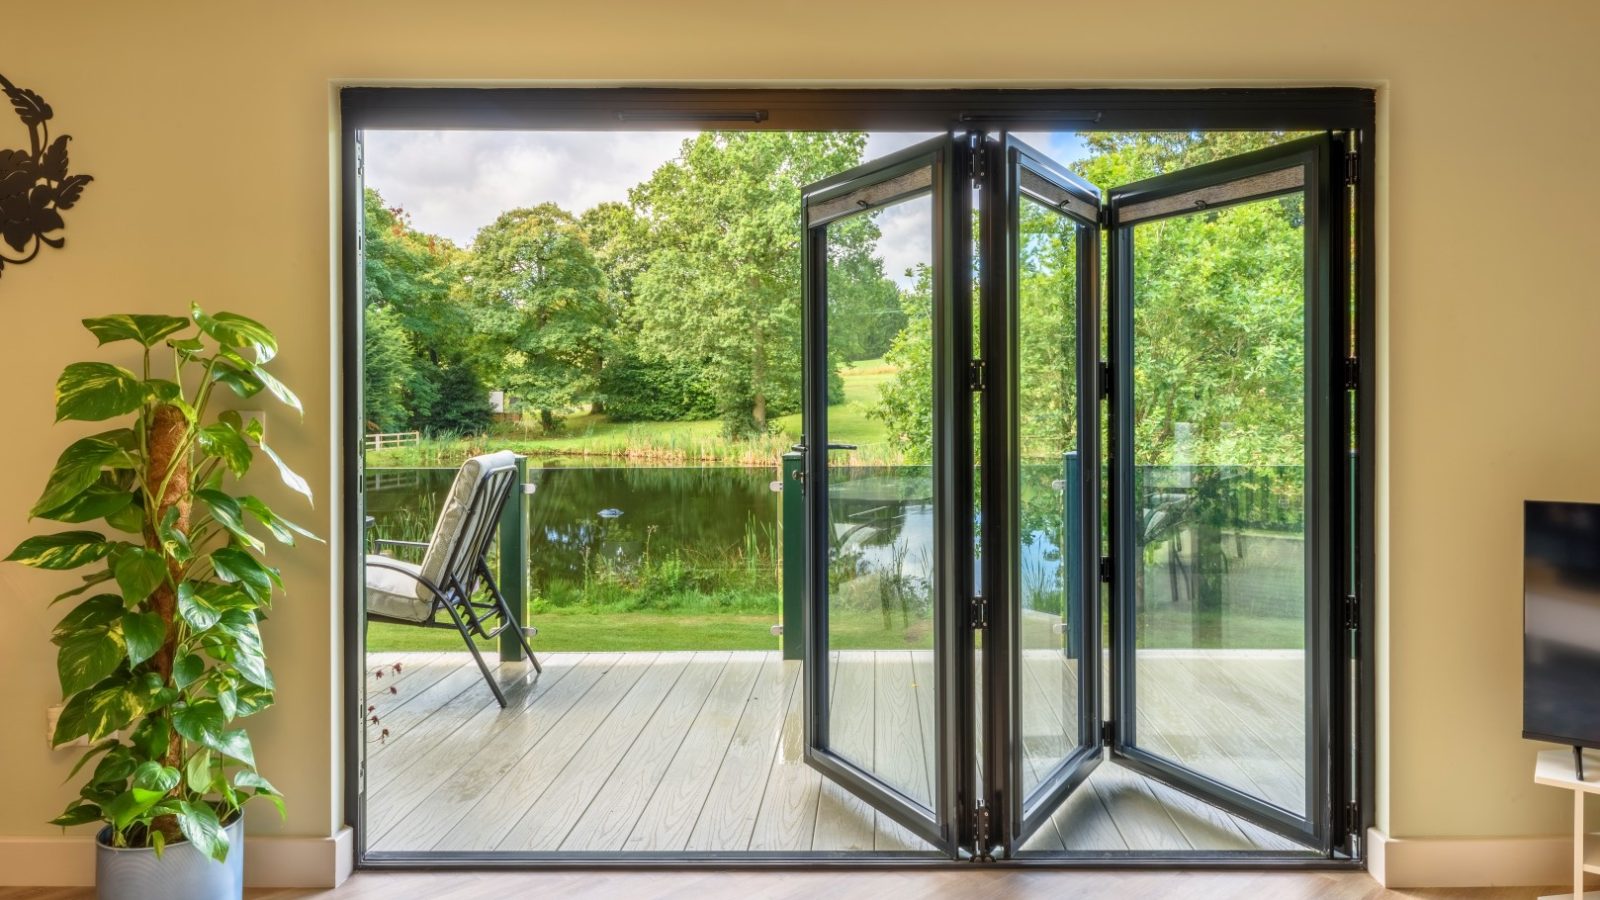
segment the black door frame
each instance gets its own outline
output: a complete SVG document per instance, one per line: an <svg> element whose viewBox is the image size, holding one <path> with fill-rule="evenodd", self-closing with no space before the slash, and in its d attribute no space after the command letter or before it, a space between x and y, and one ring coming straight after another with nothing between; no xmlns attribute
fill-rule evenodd
<svg viewBox="0 0 1600 900"><path fill-rule="evenodd" d="M1326 134L1292 141L1108 190L1108 341L1112 360L1112 445L1110 546L1112 560L1113 646L1111 674L1114 729L1110 742L1113 757L1133 769L1175 786L1184 786L1213 805L1310 846L1330 847L1333 747L1326 736L1331 734L1333 661L1341 648L1333 620L1337 584L1332 521L1321 517L1334 507L1333 476L1339 454L1333 427L1344 401L1332 380L1343 377L1330 355L1330 335L1340 334L1332 300L1341 291L1347 248L1337 240L1332 160L1343 157L1342 136ZM1306 705L1305 820L1239 788L1222 783L1141 746L1138 741L1136 636L1132 628L1137 616L1136 574L1139 564L1134 453L1135 357L1133 228L1144 222L1193 212L1178 209L1125 223L1121 214L1125 207L1296 167L1305 173L1303 184L1291 190L1275 189L1205 205L1207 210L1296 192L1305 196L1305 386L1305 589Z"/></svg>
<svg viewBox="0 0 1600 900"><path fill-rule="evenodd" d="M372 854L366 849L364 783L364 511L364 425L362 389L362 131L373 129L674 130L693 127L733 130L858 130L947 132L973 129L1107 131L1234 130L1327 131L1345 135L1345 204L1336 215L1336 234L1352 234L1353 253L1336 300L1339 331L1328 338L1331 367L1347 389L1337 393L1330 460L1348 452L1349 466L1332 466L1333 495L1343 500L1328 525L1338 609L1328 611L1329 658L1343 660L1349 676L1331 679L1332 724L1326 737L1333 790L1327 818L1335 849L1328 857L1274 857L1253 853L1103 855L1005 860L999 865L1090 866L1145 865L1320 868L1365 865L1364 839L1375 809L1374 518L1373 401L1375 366L1375 91L1352 87L1278 89L908 90L601 88L414 88L349 86L340 91L341 315L341 584L344 605L345 816L355 833L358 867L492 867L904 865L908 859L807 854L763 857L724 854L691 858L658 854Z"/></svg>

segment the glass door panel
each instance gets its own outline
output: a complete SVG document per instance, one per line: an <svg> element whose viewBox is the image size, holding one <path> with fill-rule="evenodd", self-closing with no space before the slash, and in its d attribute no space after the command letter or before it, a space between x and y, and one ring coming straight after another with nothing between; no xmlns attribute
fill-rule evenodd
<svg viewBox="0 0 1600 900"><path fill-rule="evenodd" d="M1007 710L1004 736L1011 748L1010 768L997 790L1009 816L1005 836L1008 853L1022 845L1101 759L1098 662L1099 444L1097 283L1099 248L1099 191L1019 140L1009 137L998 145L1002 163L992 181L991 240L982 244L998 264L982 267L995 275L985 320L996 325L984 349L990 372L985 398L985 442L991 465L983 534L992 571L982 588L992 610L989 640L996 642L998 673L989 694L996 706Z"/></svg>
<svg viewBox="0 0 1600 900"><path fill-rule="evenodd" d="M960 565L947 562L962 512L950 466L957 420L948 414L952 389L949 351L951 252L946 245L950 140L938 138L806 189L804 401L808 628L806 646L807 760L832 780L908 831L907 846L918 846L917 837L950 854L959 840L953 809L959 756L955 729L969 720L957 698L961 664L954 651L964 624L951 614L966 582ZM837 372L863 317L891 304L906 321L890 352L894 371L881 400L893 435L888 446L859 447L853 423L867 412L844 403ZM892 235L899 271L888 271L882 249Z"/></svg>
<svg viewBox="0 0 1600 900"><path fill-rule="evenodd" d="M1143 771L1289 836L1311 843L1321 840L1326 704L1318 687L1328 676L1323 626L1328 599L1326 541L1315 526L1326 499L1329 393L1322 348L1328 317L1327 140L1315 137L1111 191L1118 416L1116 478L1119 610L1115 752Z"/></svg>

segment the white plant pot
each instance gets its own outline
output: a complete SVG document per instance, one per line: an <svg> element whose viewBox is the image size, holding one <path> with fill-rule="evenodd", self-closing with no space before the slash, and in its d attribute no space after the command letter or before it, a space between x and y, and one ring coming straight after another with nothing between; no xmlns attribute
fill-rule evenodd
<svg viewBox="0 0 1600 900"><path fill-rule="evenodd" d="M224 829L231 847L225 861L219 862L204 854L187 841L167 845L160 859L151 848L113 848L102 842L109 828L96 837L96 885L98 900L237 900L243 895L243 817L238 815Z"/></svg>

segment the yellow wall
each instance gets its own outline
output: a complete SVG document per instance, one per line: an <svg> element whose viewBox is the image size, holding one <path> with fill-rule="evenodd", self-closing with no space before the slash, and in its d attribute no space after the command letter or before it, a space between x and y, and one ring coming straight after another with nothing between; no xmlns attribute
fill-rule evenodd
<svg viewBox="0 0 1600 900"><path fill-rule="evenodd" d="M1556 834L1567 828L1565 797L1529 784L1533 746L1520 740L1520 500L1532 496L1600 500L1599 293L1595 286L1600 182L1592 174L1600 144L1599 5L1582 2L1473 2L1165 0L871 3L858 0L598 0L582 2L80 2L7 7L0 26L0 72L47 97L70 134L74 167L97 177L68 219L68 246L1 277L0 419L8 430L0 490L0 543L7 548L31 531L23 516L61 445L84 428L50 428L52 381L61 364L93 353L78 318L117 310L178 311L191 299L261 317L282 334L282 374L308 401L304 427L274 414L269 433L317 489L316 528L330 534L338 503L332 441L337 414L333 86L341 83L426 82L924 83L946 85L1345 84L1381 87L1381 359L1382 656L1381 826L1397 836ZM267 629L281 701L254 729L264 772L292 797L288 822L256 818L259 832L326 836L339 824L338 619L332 549L310 549L285 562L289 594ZM5 565L0 568L0 646L11 725L0 730L0 772L8 773L4 835L40 835L63 800L68 756L45 749L42 711L56 696L44 602L64 580ZM23 139L0 114L0 145Z"/></svg>

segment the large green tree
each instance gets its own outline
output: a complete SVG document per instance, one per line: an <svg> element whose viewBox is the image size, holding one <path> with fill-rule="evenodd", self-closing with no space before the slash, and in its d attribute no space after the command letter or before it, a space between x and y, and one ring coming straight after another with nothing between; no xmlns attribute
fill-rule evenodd
<svg viewBox="0 0 1600 900"><path fill-rule="evenodd" d="M476 235L469 258L463 265L466 301L472 313L474 343L480 348L492 383L538 411L546 431L556 428L557 413L594 398L615 316L608 302L608 282L576 218L552 203L506 211Z"/></svg>
<svg viewBox="0 0 1600 900"><path fill-rule="evenodd" d="M860 133L710 132L685 140L679 157L659 168L629 196L648 226L652 251L633 284L641 350L648 355L694 367L702 371L729 434L764 433L772 416L798 408L800 377L800 195L803 185L858 163L866 140ZM863 251L875 233L856 228Z"/></svg>

